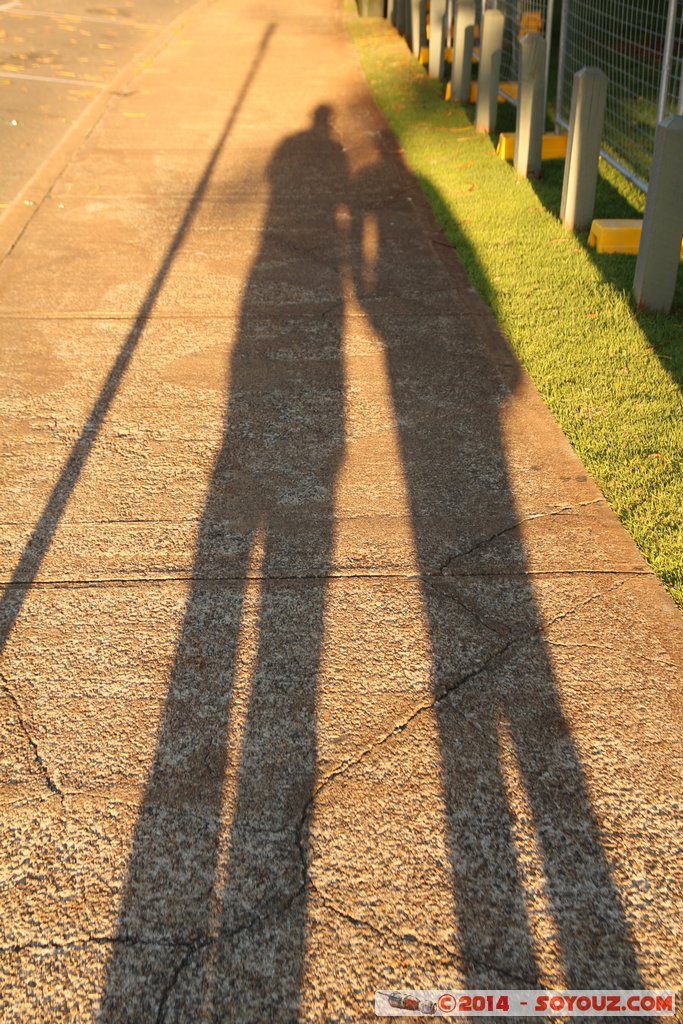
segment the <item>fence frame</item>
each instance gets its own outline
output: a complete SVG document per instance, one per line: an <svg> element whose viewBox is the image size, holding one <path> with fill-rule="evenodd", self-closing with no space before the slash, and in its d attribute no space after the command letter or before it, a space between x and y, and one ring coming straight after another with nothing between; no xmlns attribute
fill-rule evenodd
<svg viewBox="0 0 683 1024"><path fill-rule="evenodd" d="M679 13L681 0L668 0L666 29L657 103L656 122L661 122L666 115L669 98L669 89L674 80L673 58L676 25ZM562 114L565 101L565 89L568 22L572 0L563 0L559 45L559 56L556 95L555 129L557 133L570 127L568 121ZM600 151L600 156L623 176L647 195L649 182L603 146ZM683 114L683 59L682 57L679 89L678 110Z"/></svg>

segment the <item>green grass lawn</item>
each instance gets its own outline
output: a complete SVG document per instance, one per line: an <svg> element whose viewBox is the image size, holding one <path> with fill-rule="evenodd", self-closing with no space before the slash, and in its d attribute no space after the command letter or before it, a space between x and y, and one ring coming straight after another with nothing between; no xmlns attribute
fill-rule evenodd
<svg viewBox="0 0 683 1024"><path fill-rule="evenodd" d="M388 21L355 17L355 4L349 2L347 24L375 98L404 149L406 161L419 180L437 218L466 267L473 283L490 307L550 409L644 555L679 605L683 608L683 271L679 275L672 316L656 316L636 312L630 296L636 257L597 254L587 246L587 233L566 233L558 219L563 169L561 161L545 164L543 180L533 183L518 179L512 167L495 155L494 141L473 131L473 109L444 103L441 85L428 79ZM645 197L607 165L601 165L595 216L624 217L641 215ZM499 130L513 130L515 111L502 106Z"/></svg>

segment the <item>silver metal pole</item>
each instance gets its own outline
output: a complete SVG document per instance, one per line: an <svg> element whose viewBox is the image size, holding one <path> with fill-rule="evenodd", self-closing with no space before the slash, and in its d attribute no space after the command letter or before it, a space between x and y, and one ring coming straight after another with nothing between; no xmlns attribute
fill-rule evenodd
<svg viewBox="0 0 683 1024"><path fill-rule="evenodd" d="M672 71L672 64L675 29L678 0L669 0L669 5L663 59L657 115L657 123L661 122L665 118L667 111L669 82Z"/></svg>
<svg viewBox="0 0 683 1024"><path fill-rule="evenodd" d="M564 0L562 5L561 24L559 46L559 58L556 96L555 129L557 134L560 130L560 119L562 116L562 110L564 94L564 79L566 58L567 30L571 0Z"/></svg>
<svg viewBox="0 0 683 1024"><path fill-rule="evenodd" d="M554 6L554 0L547 0L546 19L546 29L545 33L546 47L545 80L544 105L544 118L547 117L549 82L550 59L551 55ZM544 131L545 129L545 120L544 122Z"/></svg>

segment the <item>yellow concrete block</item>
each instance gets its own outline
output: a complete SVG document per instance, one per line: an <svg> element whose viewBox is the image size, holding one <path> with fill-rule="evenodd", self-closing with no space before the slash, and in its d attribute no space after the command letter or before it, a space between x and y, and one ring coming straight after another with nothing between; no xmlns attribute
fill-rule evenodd
<svg viewBox="0 0 683 1024"><path fill-rule="evenodd" d="M562 159L566 157L568 136L564 134L547 133L543 135L542 148L542 159L546 160L557 159ZM502 159L509 160L514 159L515 145L515 133L509 132L500 133L497 149L497 153Z"/></svg>
<svg viewBox="0 0 683 1024"><path fill-rule="evenodd" d="M639 247L642 228L642 219L597 219L592 222L588 240L590 245L600 253L620 253L637 254Z"/></svg>
<svg viewBox="0 0 683 1024"><path fill-rule="evenodd" d="M547 133L543 135L542 150L542 158L547 160L556 159L565 159L567 154L568 138L566 134Z"/></svg>
<svg viewBox="0 0 683 1024"><path fill-rule="evenodd" d="M444 98L447 102L451 100L452 92L452 84L450 80L446 84Z"/></svg>
<svg viewBox="0 0 683 1024"><path fill-rule="evenodd" d="M505 160L512 160L514 157L515 143L515 133L511 132L501 132L499 136L496 152L498 156Z"/></svg>
<svg viewBox="0 0 683 1024"><path fill-rule="evenodd" d="M453 59L453 47L447 46L444 51L444 57L446 62L452 63Z"/></svg>
<svg viewBox="0 0 683 1024"><path fill-rule="evenodd" d="M475 81L471 83L469 101L470 104L476 104L478 91L477 88L477 82ZM514 85L516 90L516 83L505 83L501 84L497 102L502 103L506 102L507 98L502 92L503 88L509 88Z"/></svg>
<svg viewBox="0 0 683 1024"><path fill-rule="evenodd" d="M500 83L499 88L499 102L502 95L504 101L516 102L518 98L518 83L516 82L508 82Z"/></svg>
<svg viewBox="0 0 683 1024"><path fill-rule="evenodd" d="M589 245L595 248L598 253L620 253L637 255L639 248L643 221L639 219L596 219L592 223L589 235ZM683 256L683 242L680 252Z"/></svg>
<svg viewBox="0 0 683 1024"><path fill-rule="evenodd" d="M420 63L426 66L429 62L429 51L428 47L422 47L420 51L419 60Z"/></svg>
<svg viewBox="0 0 683 1024"><path fill-rule="evenodd" d="M541 11L528 11L521 13L519 39L526 34L534 32L543 34L543 15Z"/></svg>

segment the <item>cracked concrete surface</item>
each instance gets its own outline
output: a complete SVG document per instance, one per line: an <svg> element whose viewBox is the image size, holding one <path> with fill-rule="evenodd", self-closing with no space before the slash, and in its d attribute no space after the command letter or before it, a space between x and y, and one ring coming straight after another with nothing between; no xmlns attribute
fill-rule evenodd
<svg viewBox="0 0 683 1024"><path fill-rule="evenodd" d="M551 418L444 241L371 98L333 0L214 1L184 27L110 104L38 208L0 270L0 311L4 340L2 543L0 812L3 824L0 982L3 1021L16 1022L371 1021L375 988L681 987L681 619Z"/></svg>

